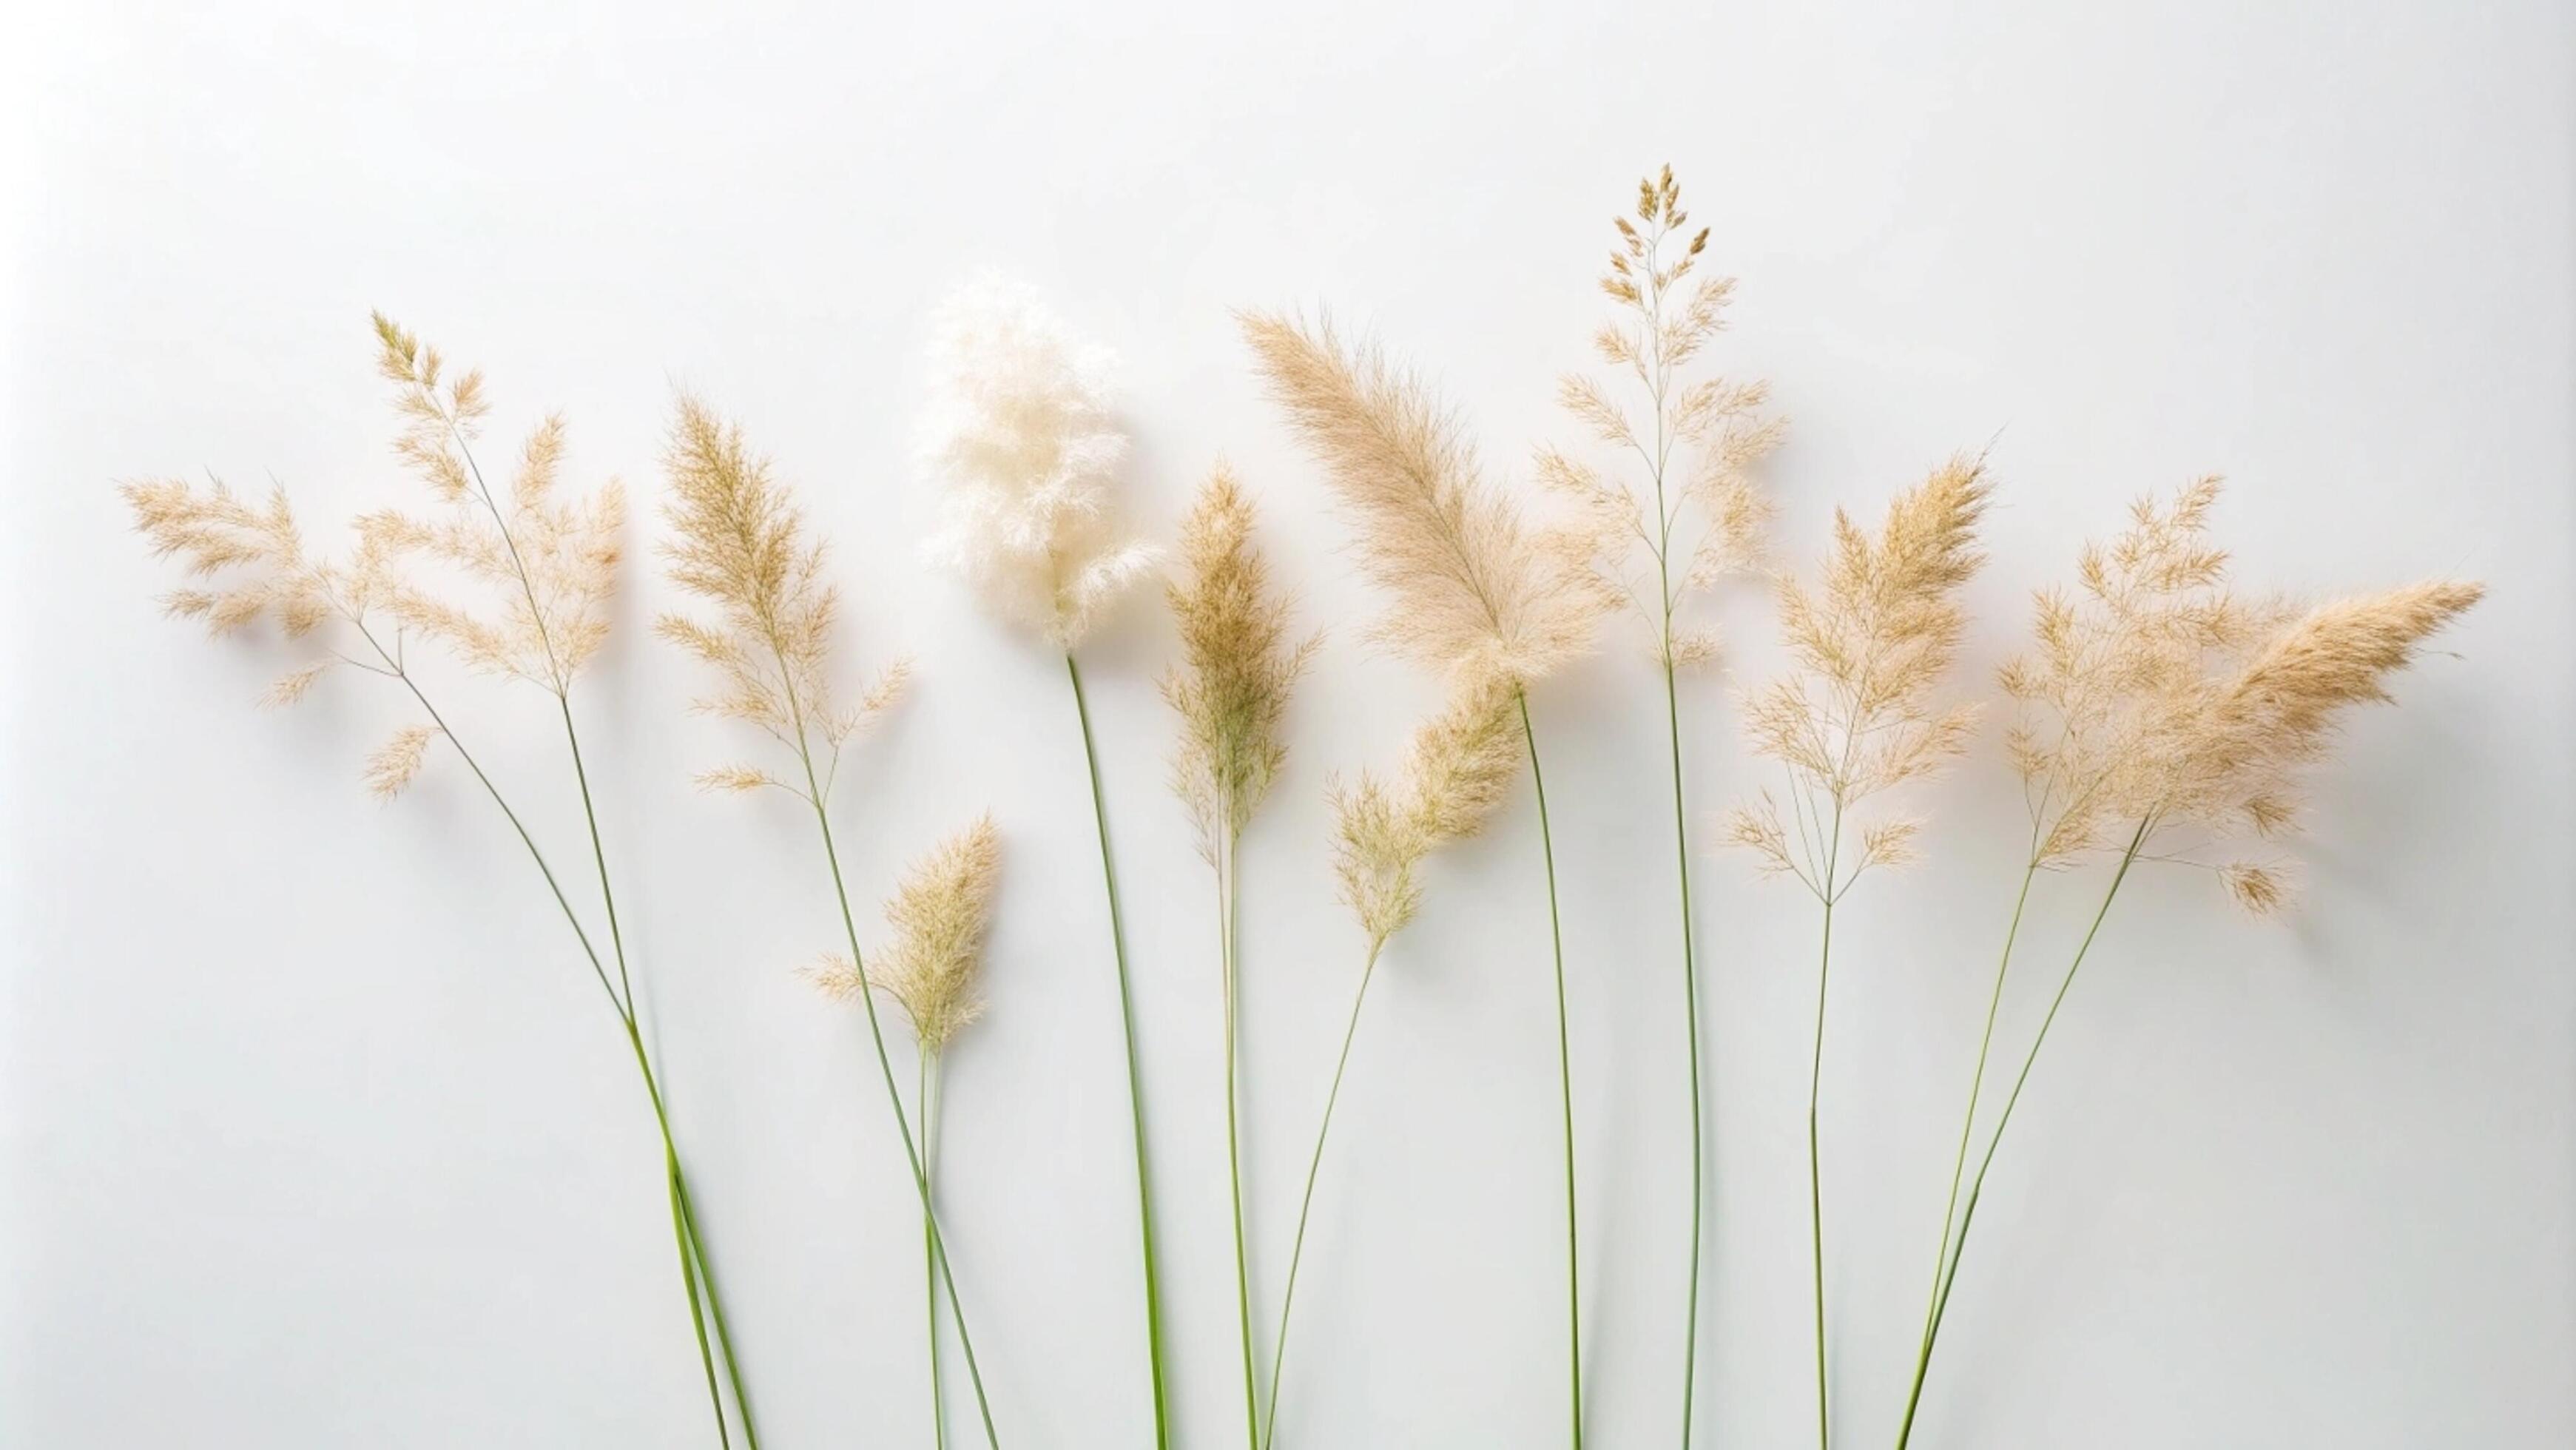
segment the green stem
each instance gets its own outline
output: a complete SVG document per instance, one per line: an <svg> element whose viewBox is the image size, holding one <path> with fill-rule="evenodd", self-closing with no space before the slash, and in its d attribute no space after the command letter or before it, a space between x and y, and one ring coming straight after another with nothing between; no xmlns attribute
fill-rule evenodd
<svg viewBox="0 0 2576 1450"><path fill-rule="evenodd" d="M846 885L810 748L799 746L808 786L807 798L814 809L853 964L863 984L859 992L886 1095L902 1144L935 1253L941 1284L954 1318L989 1450L999 1450L999 1441L964 1310L954 1283L952 1265L933 1208L929 1182L891 1064L873 991L865 986L865 966Z"/></svg>
<svg viewBox="0 0 2576 1450"><path fill-rule="evenodd" d="M1078 665L1070 651L1064 656L1081 729L1096 818L1113 944L1123 1028L1139 1202L1147 1333L1156 1447L1168 1450L1170 1434L1154 1220L1133 1001L1097 751Z"/></svg>
<svg viewBox="0 0 2576 1450"><path fill-rule="evenodd" d="M2008 969L2030 891L2039 866L2035 855L2020 885L2000 957L1982 1033L1948 1195L1945 1204L1943 1230L1927 1300L1926 1316L1906 1405L1905 1422L1909 1427L1921 1394L1944 1273L1948 1260L1965 1164Z"/></svg>
<svg viewBox="0 0 2576 1450"><path fill-rule="evenodd" d="M1673 793L1674 823L1679 888L1683 978L1689 1067L1691 1143L1691 1217L1682 1416L1682 1445L1689 1450L1693 1420L1705 1189L1702 1060L1682 751L1678 722L1677 687L1667 624L1664 669Z"/></svg>
<svg viewBox="0 0 2576 1450"><path fill-rule="evenodd" d="M1996 1152L2049 1031L2130 868L2135 863L2153 824L2153 817L2142 820L2125 849L2101 903L2049 1007L2020 1068L1970 1188L1946 1269L1936 1297L1931 1322L1921 1353L1922 1364L1927 1367L1937 1332L1944 1318L1973 1217ZM1918 1367L1918 1380L1896 1443L1900 1450L1908 1443L1919 1397L1922 1369Z"/></svg>
<svg viewBox="0 0 2576 1450"><path fill-rule="evenodd" d="M1829 1398L1818 1116L1833 924L1843 806L1838 796L1830 831L1823 881L1823 920L1807 1121L1808 1166L1809 1170L1817 1417L1820 1450L1829 1446Z"/></svg>
<svg viewBox="0 0 2576 1450"><path fill-rule="evenodd" d="M679 1178L676 1162L666 1157L666 1175L672 1222L697 1345L701 1354L705 1385L716 1414L721 1446L730 1447L729 1430L722 1410L722 1400L698 1284L698 1266L687 1218L681 1204Z"/></svg>
<svg viewBox="0 0 2576 1450"><path fill-rule="evenodd" d="M1265 1450L1275 1442L1277 1414L1282 1397L1284 1356L1299 1269L1319 1171L1366 997L1382 949L1383 941L1372 943L1354 999L1337 1060L1303 1189L1270 1369L1270 1399L1261 1443Z"/></svg>
<svg viewBox="0 0 2576 1450"><path fill-rule="evenodd" d="M1239 1128L1239 874L1239 833L1228 832L1222 843L1218 871L1221 966L1223 979L1225 1085L1227 1148L1238 1297L1238 1321L1247 1425L1247 1450L1257 1450L1260 1438L1259 1405L1254 1359Z"/></svg>
<svg viewBox="0 0 2576 1450"><path fill-rule="evenodd" d="M698 1284L704 1261L656 1078L641 1044L632 1009L608 979L605 966L540 847L504 795L396 657L386 650L361 620L351 620L391 676L400 680L507 820L546 883L632 1046L665 1144L666 1161L683 1255L682 1272L710 1390L711 1405L719 1430L720 1444L731 1445L720 1392L716 1392L714 1359L706 1341ZM706 1305L713 1310L748 1439L756 1444L747 1401L743 1399L712 1277L706 1277Z"/></svg>
<svg viewBox="0 0 2576 1450"><path fill-rule="evenodd" d="M1570 1046L1561 923L1550 826L1543 777L1525 692L1516 696L1531 764L1547 878L1553 952L1565 1177L1567 1299L1571 1438L1572 1450L1581 1450L1583 1439L1583 1407L1581 1361L1579 1255L1575 1138L1570 1069Z"/></svg>
<svg viewBox="0 0 2576 1450"><path fill-rule="evenodd" d="M923 1216L928 1354L931 1406L936 1450L946 1450L947 1441L942 1372L939 1347L939 1279L940 1249L932 1214L926 1209ZM936 1049L924 1045L918 1053L916 1105L920 1120L920 1140L925 1178L931 1180L932 1197L935 1202L936 1124L936 1097L938 1085L938 1055Z"/></svg>

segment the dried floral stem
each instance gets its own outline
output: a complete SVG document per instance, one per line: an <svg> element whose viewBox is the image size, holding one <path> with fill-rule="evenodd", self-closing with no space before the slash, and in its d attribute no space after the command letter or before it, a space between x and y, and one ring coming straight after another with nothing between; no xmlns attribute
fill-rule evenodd
<svg viewBox="0 0 2576 1450"><path fill-rule="evenodd" d="M1693 1419L1705 1195L1705 1145L1700 1016L1690 877L1690 859L1676 675L1667 650L1664 673L1673 796L1688 1061L1691 1135L1691 1230L1688 1271L1682 1424L1683 1445L1688 1450Z"/></svg>
<svg viewBox="0 0 2576 1450"><path fill-rule="evenodd" d="M1239 1125L1240 934L1239 929L1239 832L1225 834L1217 870L1221 963L1223 982L1225 1087L1228 1171L1237 1282L1238 1320L1249 1450L1256 1450L1260 1442L1260 1416L1254 1356Z"/></svg>
<svg viewBox="0 0 2576 1450"><path fill-rule="evenodd" d="M964 1310L956 1289L942 1231L938 1228L925 1160L904 1107L886 1046L873 991L859 991L888 1102L893 1112L922 1209L940 1282L957 1322L958 1334L989 1448L999 1450L999 1441ZM796 740L808 788L808 800L815 813L853 965L864 981L865 965L847 889L811 749L800 732Z"/></svg>
<svg viewBox="0 0 2576 1450"><path fill-rule="evenodd" d="M940 1246L932 1213L926 1208L923 1217L927 1338L931 1407L935 1450L946 1450L948 1441L939 1341L939 1292ZM935 1201L936 1127L941 1055L937 1049L926 1044L917 1055L917 1081L916 1102L924 1175L931 1183Z"/></svg>
<svg viewBox="0 0 2576 1450"><path fill-rule="evenodd" d="M1834 909L1839 893L1825 893L1822 899L1822 924L1807 1123L1817 1419L1820 1447L1829 1446L1829 1401L1823 1235L1821 1215L1820 1151L1818 1113L1830 970ZM1834 881L1839 859L1843 808L1837 800L1830 828L1823 880Z"/></svg>
<svg viewBox="0 0 2576 1450"><path fill-rule="evenodd" d="M1383 946L1382 939L1372 944L1355 994L1330 1085L1302 1193L1270 1368L1270 1400L1261 1441L1264 1450L1275 1444L1277 1415L1282 1396L1282 1373L1297 1280L1317 1179L1360 1018Z"/></svg>
<svg viewBox="0 0 2576 1450"><path fill-rule="evenodd" d="M1982 1189L2002 1137L2048 1033L2126 877L2153 829L2154 817L2142 819L2120 859L2099 906L2053 998L2021 1066L1970 1187L1951 1249L1950 1260L1933 1304L1930 1327L1925 1335L1897 1442L1900 1450L1908 1443L1930 1357L1949 1299Z"/></svg>
<svg viewBox="0 0 2576 1450"><path fill-rule="evenodd" d="M1581 1366L1581 1329L1575 1133L1571 1089L1569 1025L1559 901L1546 794L1525 692L1517 692L1517 703L1532 774L1546 873L1551 925L1564 1158L1566 1229L1566 1264L1571 1444L1577 1450L1583 1445L1583 1404Z"/></svg>
<svg viewBox="0 0 2576 1450"><path fill-rule="evenodd" d="M1928 1297L1926 1318L1919 1346L1916 1370L1908 1401L1908 1419L1919 1396L1923 1369L1928 1356L1950 1251L1960 1191L2004 987L2028 898L2040 867L2035 839L2033 856L2020 883L1997 968L1982 1032L1944 1213L1944 1223Z"/></svg>
<svg viewBox="0 0 2576 1450"><path fill-rule="evenodd" d="M1121 1009L1139 1205L1149 1363L1157 1448L1168 1447L1170 1438L1164 1348L1159 1300L1159 1279L1148 1149L1142 1103L1141 1067L1136 1044L1133 1001L1098 755L1078 665L1070 650L1064 655L1081 730L1095 813Z"/></svg>
<svg viewBox="0 0 2576 1450"><path fill-rule="evenodd" d="M659 1086L630 1003L611 985L606 967L540 847L510 803L447 722L394 651L389 651L359 616L349 620L380 661L381 672L401 682L508 821L542 876L618 1019L635 1058L665 1147L666 1169L675 1231L681 1251L683 1277L721 1443L729 1447L731 1438L706 1332L707 1319L712 1316L748 1444L756 1447L756 1428L741 1384L713 1275L707 1267L696 1219Z"/></svg>

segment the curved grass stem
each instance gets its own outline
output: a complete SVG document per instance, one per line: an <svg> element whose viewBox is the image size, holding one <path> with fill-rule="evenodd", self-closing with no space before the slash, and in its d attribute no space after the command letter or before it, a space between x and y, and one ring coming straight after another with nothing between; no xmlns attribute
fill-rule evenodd
<svg viewBox="0 0 2576 1450"><path fill-rule="evenodd" d="M1284 1358L1304 1244L1320 1168L1359 1023L1383 942L1372 944L1350 1011L1304 1183L1270 1366L1270 1397L1260 1444L1267 1450L1275 1443L1278 1413L1283 1391Z"/></svg>
<svg viewBox="0 0 2576 1450"><path fill-rule="evenodd" d="M1934 1300L1897 1442L1898 1450L1908 1445L1929 1364L1985 1182L2001 1140L2047 1036L2127 874L2139 856L2154 820L2142 820L2124 851L2099 906L2053 998L2021 1066L1970 1187Z"/></svg>
<svg viewBox="0 0 2576 1450"><path fill-rule="evenodd" d="M1520 693L1518 704L1531 764L1546 871L1553 955L1565 1178L1567 1311L1571 1442L1573 1450L1581 1450L1583 1442L1583 1414L1579 1256L1575 1136L1570 1071L1570 1045L1561 922L1556 875L1543 774L1525 693Z"/></svg>

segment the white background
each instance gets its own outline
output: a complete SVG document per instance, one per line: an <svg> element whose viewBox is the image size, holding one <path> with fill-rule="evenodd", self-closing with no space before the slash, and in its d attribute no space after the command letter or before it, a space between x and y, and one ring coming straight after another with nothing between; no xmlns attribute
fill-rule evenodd
<svg viewBox="0 0 2576 1450"><path fill-rule="evenodd" d="M852 676L899 650L920 664L919 690L837 802L863 907L909 856L989 805L1009 841L988 1019L954 1052L944 1169L960 1270L1013 1447L1139 1445L1146 1431L1134 1218L1109 960L1080 757L1060 667L925 575L931 502L908 460L929 301L973 269L999 265L1120 351L1136 437L1132 516L1165 536L1195 479L1228 454L1258 491L1301 616L1334 632L1293 717L1293 764L1247 847L1247 1066L1258 1293L1276 1304L1298 1171L1358 962L1322 857L1330 771L1392 761L1434 692L1361 638L1372 608L1318 482L1263 404L1227 312L1326 303L1419 362L1468 413L1489 461L1518 487L1531 445L1571 437L1551 379L1582 360L1609 215L1669 159L1741 278L1725 367L1770 378L1794 435L1769 470L1784 548L1814 554L1833 505L1871 512L1950 449L1989 442L2003 486L1959 688L1979 691L2022 633L2027 593L2127 502L2204 471L2234 482L2220 516L2243 578L2262 587L2356 589L2436 573L2486 577L2490 597L2317 777L2304 902L2280 925L2244 920L2187 874L2144 878L2087 966L1994 1179L1915 1443L1929 1447L2561 1446L2576 1437L2576 986L2570 986L2571 25L2553 4L727 7L41 4L11 20L0 598L0 1444L54 1447L710 1444L647 1116L613 1025L516 847L451 759L388 808L355 777L400 714L354 675L288 714L252 707L289 652L264 637L208 646L152 597L174 581L126 531L113 481L208 471L294 490L319 537L406 497L370 355L381 306L488 372L508 435L560 407L576 476L635 488L634 586L578 700L604 792L608 847L765 1438L774 1448L925 1443L916 1222L856 1018L805 985L837 923L794 803L695 793L744 742L683 712L697 680L643 625L669 593L653 575L655 455L675 379L739 415L803 492L845 592ZM1556 1123L1534 813L1517 798L1487 837L1445 859L1371 1002L1317 1213L1283 1435L1307 1446L1545 1446L1562 1442ZM1540 698L1574 977L1589 1385L1597 1446L1674 1437L1686 1202L1674 911L1658 707L1634 629ZM1932 861L1871 884L1847 913L1823 1129L1838 1440L1885 1443L1902 1398L1988 968L2019 851L2018 798L1992 733L1922 801ZM1716 1153L1699 1444L1794 1446L1810 1433L1803 1076L1813 907L1722 851L1693 862L1702 897ZM1163 783L1171 630L1149 598L1087 649L1130 905L1183 1444L1239 1443L1208 883ZM578 837L544 700L447 680L505 782L562 860ZM1727 673L1685 698L1701 833L1756 780L1736 742ZM2060 961L2098 879L2050 881L2034 914L2035 961ZM1733 679L1774 661L1758 600L1734 599ZM2051 966L2012 996L2004 1040L2017 1046Z"/></svg>

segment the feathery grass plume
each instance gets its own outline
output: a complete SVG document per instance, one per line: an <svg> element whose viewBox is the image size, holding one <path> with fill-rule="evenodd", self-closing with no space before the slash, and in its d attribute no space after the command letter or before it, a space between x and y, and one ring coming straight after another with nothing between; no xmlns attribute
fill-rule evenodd
<svg viewBox="0 0 2576 1450"><path fill-rule="evenodd" d="M930 391L919 451L943 493L944 526L928 548L931 559L961 576L988 609L1008 622L1035 629L1053 646L1070 651L1120 596L1154 569L1157 553L1139 542L1120 542L1111 493L1129 441L1117 421L1111 379L1115 359L1106 349L1079 343L1029 288L989 276L958 289L937 313L930 352Z"/></svg>
<svg viewBox="0 0 2576 1450"><path fill-rule="evenodd" d="M1890 788L1931 775L1963 750L1975 714L1970 706L1938 704L1934 695L1955 654L1966 618L1956 596L1982 562L1974 535L1992 488L1981 456L1953 457L1893 502L1875 539L1837 509L1833 543L1816 586L1783 575L1777 593L1783 636L1801 670L1757 691L1746 703L1746 728L1755 751L1779 760L1787 773L1796 829L1795 846L1769 792L1731 817L1731 841L1755 851L1766 871L1796 875L1823 909L1807 1120L1817 1421L1820 1448L1830 1443L1818 1113L1835 906L1864 871L1906 861L1918 823L1903 817L1858 818L1856 811Z"/></svg>
<svg viewBox="0 0 2576 1450"><path fill-rule="evenodd" d="M1173 765L1173 785L1191 814L1203 856L1216 865L1266 797L1286 753L1279 730L1290 693L1317 646L1317 638L1289 641L1286 601L1270 591L1267 566L1251 539L1256 510L1231 469L1219 462L1183 523L1180 551L1184 574L1167 582L1167 596L1183 648L1183 664L1165 674L1163 696L1181 718L1184 732Z"/></svg>
<svg viewBox="0 0 2576 1450"><path fill-rule="evenodd" d="M898 660L852 708L839 707L830 686L830 647L839 596L824 577L824 546L808 538L802 513L766 458L751 451L741 430L694 396L679 396L662 460L672 493L665 510L675 534L663 550L671 582L714 608L712 618L672 612L659 618L657 633L717 671L721 688L698 702L700 710L748 724L770 737L794 763L786 776L756 764L729 765L700 775L701 787L734 792L776 787L804 800L814 816L849 954L811 974L822 988L859 1000L924 1218L926 1251L955 1320L988 1445L1000 1444L933 1207L927 1159L903 1102L873 994L863 986L889 980L867 968L831 824L829 794L844 745L859 728L884 711L904 688L909 669ZM933 969L932 954L949 950L962 992L971 967L973 943L955 930L967 914L961 896L989 889L989 858L979 887L972 833L958 856L941 856L896 899L919 904L922 916L897 916L899 958L910 952L914 976ZM937 925L944 909L949 933L943 945L904 934ZM952 1031L967 999L951 996L937 1025ZM926 1035L934 1024L926 998L914 1025Z"/></svg>
<svg viewBox="0 0 2576 1450"><path fill-rule="evenodd" d="M722 687L696 702L700 711L752 725L799 756L819 746L823 772L813 789L747 762L701 772L701 787L732 792L778 787L818 805L827 796L844 745L900 699L909 682L910 661L896 658L852 706L839 705L829 677L830 637L838 609L838 593L823 576L823 546L805 539L802 513L772 476L770 461L751 453L738 426L727 424L699 399L682 396L664 456L673 493L666 509L676 535L663 549L672 582L717 607L712 621L670 611L657 620L656 632L718 672Z"/></svg>
<svg viewBox="0 0 2576 1450"><path fill-rule="evenodd" d="M441 387L443 359L381 313L374 315L381 375L396 386L396 408L406 423L395 452L449 509L445 516L424 518L395 510L381 510L361 519L359 528L391 556L417 556L492 592L498 615L479 614L397 575L391 577L386 606L409 630L444 643L477 668L530 681L560 695L606 640L606 608L615 590L624 526L624 490L612 479L588 497L565 497L558 481L566 428L559 414L546 417L524 443L505 497L489 488L470 451L489 409L478 370L451 376Z"/></svg>
<svg viewBox="0 0 2576 1450"><path fill-rule="evenodd" d="M1589 375L1567 374L1560 382L1560 402L1620 463L1616 469L1597 468L1553 447L1539 450L1539 479L1575 504L1592 531L1591 565L1604 586L1626 600L1649 628L1663 679L1673 795L1692 1165L1681 1428L1683 1445L1692 1443L1706 1158L1697 977L1677 669L1714 659L1718 643L1711 629L1685 624L1681 612L1687 599L1729 575L1758 568L1771 505L1752 483L1751 469L1778 442L1783 426L1767 413L1768 385L1699 374L1694 367L1724 324L1735 281L1697 273L1711 231L1690 231L1670 167L1638 184L1634 218L1613 217L1617 241L1598 286L1619 312L1593 335L1594 349L1639 407Z"/></svg>
<svg viewBox="0 0 2576 1450"><path fill-rule="evenodd" d="M881 950L869 980L903 1006L921 1046L934 1053L944 1049L958 1031L980 1017L984 1006L976 985L1000 867L1000 836L988 814L917 861L883 909L895 933L892 945Z"/></svg>
<svg viewBox="0 0 2576 1450"><path fill-rule="evenodd" d="M1328 320L1312 324L1273 313L1245 312L1239 318L1270 390L1358 527L1356 542L1363 568L1394 599L1376 634L1412 658L1436 670L1471 678L1493 673L1526 687L1586 652L1611 598L1591 569L1588 530L1535 527L1508 496L1487 484L1454 416L1417 378L1393 366L1374 346L1345 346Z"/></svg>
<svg viewBox="0 0 2576 1450"><path fill-rule="evenodd" d="M183 556L195 584L168 597L170 613L202 619L220 636L272 617L287 639L322 638L328 654L277 679L263 703L294 704L335 668L346 667L397 682L423 718L401 727L369 757L363 779L380 799L400 794L419 775L432 745L444 739L508 821L562 912L628 1041L665 1145L667 1196L709 1399L723 1445L733 1438L716 1366L720 1353L747 1444L757 1449L756 1428L651 1056L644 1044L597 816L583 763L570 693L573 677L603 644L620 554L623 498L613 481L588 498L565 498L557 483L564 445L563 423L550 416L530 435L506 501L488 489L471 448L489 408L479 372L448 373L441 355L379 313L373 317L379 371L392 385L403 426L394 451L448 511L430 520L387 509L361 518L349 563L334 563L309 555L283 488L252 504L215 479L203 490L172 479L128 483L123 493L157 556ZM431 700L406 647L414 636L445 646L468 666L536 682L555 696L585 817L615 968L614 978L532 832ZM408 571L423 565L498 597L480 612L454 603Z"/></svg>
<svg viewBox="0 0 2576 1450"><path fill-rule="evenodd" d="M1270 392L1356 522L1359 556L1368 575L1395 600L1378 636L1459 684L1499 681L1519 718L1518 738L1529 760L1548 880L1555 979L1566 1191L1569 1412L1572 1444L1580 1450L1583 1426L1573 1113L1563 951L1543 774L1527 706L1527 688L1586 651L1613 598L1591 566L1592 530L1533 525L1509 496L1488 485L1456 419L1417 378L1393 366L1374 347L1345 347L1328 322L1307 323L1273 313L1247 312L1238 315ZM1398 870L1371 889L1380 917L1409 913L1409 872ZM1401 841L1362 818L1363 839L1387 848Z"/></svg>
<svg viewBox="0 0 2576 1450"><path fill-rule="evenodd" d="M1181 528L1182 575L1167 581L1167 597L1183 645L1183 661L1163 677L1162 690L1184 727L1173 764L1173 786L1192 816L1201 853L1215 871L1218 893L1219 960L1224 1006L1227 1150L1237 1276L1238 1323L1249 1448L1259 1445L1259 1407L1252 1334L1239 1129L1239 844L1246 825L1270 790L1286 753L1280 730L1290 692L1312 656L1317 640L1289 641L1286 602L1270 589L1266 563L1251 540L1256 511L1229 467L1221 462L1214 467Z"/></svg>
<svg viewBox="0 0 2576 1450"><path fill-rule="evenodd" d="M1364 771L1349 785L1336 783L1330 794L1336 822L1334 864L1344 899L1368 943L1305 1178L1270 1366L1270 1398L1258 1440L1265 1449L1275 1443L1285 1354L1307 1227L1331 1125L1370 985L1387 942L1417 914L1422 897L1421 868L1433 851L1478 833L1508 792L1523 759L1525 720L1517 687L1504 677L1490 674L1457 680L1444 710L1416 731L1402 774L1390 781Z"/></svg>
<svg viewBox="0 0 2576 1450"><path fill-rule="evenodd" d="M1063 654L1083 741L1098 833L1121 1015L1137 1186L1148 1366L1157 1450L1168 1450L1171 1435L1154 1206L1133 998L1102 781L1076 648L1119 596L1156 566L1156 552L1140 543L1120 543L1110 492L1128 443L1114 416L1108 351L1079 343L1026 287L988 277L958 290L935 318L929 358L930 384L919 455L943 495L944 527L926 549L931 559L961 576L991 613L1035 631Z"/></svg>
<svg viewBox="0 0 2576 1450"><path fill-rule="evenodd" d="M936 1204L936 1145L945 1048L956 1032L980 1017L983 1005L976 986L1000 863L1000 838L989 814L916 861L883 912L895 931L894 944L878 953L878 965L866 975L848 958L830 955L811 977L829 994L847 999L874 987L897 999L915 1029L917 1069L915 1123L930 1199ZM924 1212L928 1360L935 1444L943 1449L948 1444L939 1331L939 1289L942 1258L933 1214Z"/></svg>
<svg viewBox="0 0 2576 1450"><path fill-rule="evenodd" d="M2221 489L2215 477L2193 481L2162 506L2150 496L2134 505L2128 527L2108 544L2087 544L2078 556L2075 587L2043 589L2036 599L2033 649L2004 665L2000 681L2021 712L2006 738L2007 753L2023 779L2032 830L2029 858L1999 961L1959 1142L1923 1330L1898 1444L1908 1441L1981 1187L2048 1032L2130 868L2141 860L2207 866L2242 908L2259 915L2282 909L2289 897L2289 870L2282 860L2203 861L2203 853L2247 836L2279 844L2297 827L2297 771L2326 757L2343 710L2389 699L2385 677L2408 664L2423 641L2482 598L2482 584L2436 580L2302 610L2276 599L2244 600L2229 589L2226 554L2209 543L2207 521ZM2099 855L2116 856L2110 883L2026 1053L1962 1205L1961 1187L2003 987L2034 876Z"/></svg>

